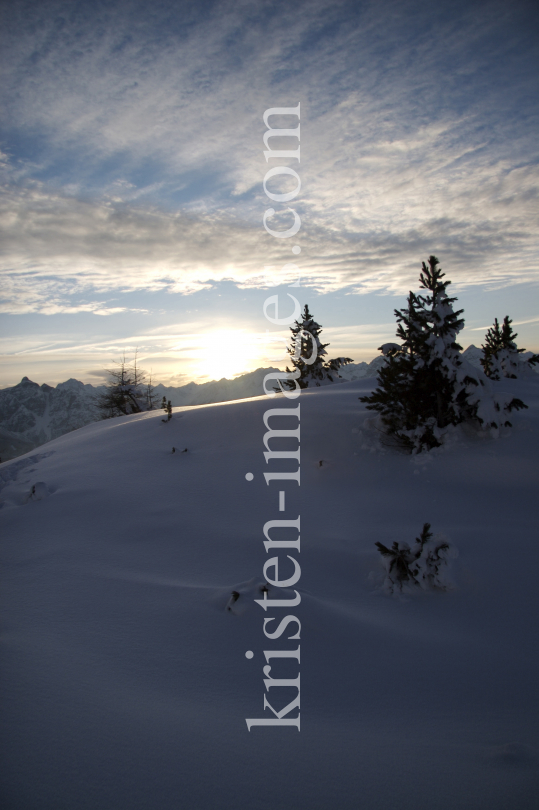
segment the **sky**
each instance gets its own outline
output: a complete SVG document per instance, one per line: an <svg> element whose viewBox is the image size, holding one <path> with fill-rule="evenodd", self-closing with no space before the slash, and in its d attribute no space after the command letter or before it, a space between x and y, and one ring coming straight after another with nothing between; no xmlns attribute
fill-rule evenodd
<svg viewBox="0 0 539 810"><path fill-rule="evenodd" d="M2 163L0 388L16 384L24 376L52 386L71 377L99 385L115 361L135 355L156 382L175 385L233 376L262 366L283 365L288 329L267 322L262 308L269 295L295 295L322 326L330 357L346 355L358 362L375 358L378 345L395 337L394 309L404 307L409 289L417 290L421 262L436 254L467 321L459 343L480 345L495 317L511 316L522 347L539 352L538 159L539 10L534 2L387 0L372 2L95 2L23 2L2 4L0 21L2 62L0 147ZM264 192L263 177L279 160L264 161L264 110L299 105L301 160L280 161L298 173L302 187L292 203L271 202ZM279 211L291 205L303 224L294 239L276 239L265 231L261 218L270 206ZM267 181L273 195L294 190L297 179L280 176ZM298 264L299 287L282 267L291 262ZM297 126L297 117L271 119L272 126ZM284 138L280 148L296 149L298 140Z"/></svg>

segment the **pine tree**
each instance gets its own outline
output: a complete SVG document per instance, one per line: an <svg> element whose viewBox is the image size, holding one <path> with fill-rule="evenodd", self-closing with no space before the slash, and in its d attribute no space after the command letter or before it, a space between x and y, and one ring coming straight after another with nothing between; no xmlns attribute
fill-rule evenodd
<svg viewBox="0 0 539 810"><path fill-rule="evenodd" d="M295 370L300 370L300 375L296 383L303 389L309 387L325 385L335 382L341 379L338 373L339 368L348 363L353 362L350 358L340 357L328 360L323 359L327 356L326 348L329 344L322 344L319 338L322 328L312 317L309 311L308 305L305 305L301 321L295 321L295 325L290 328L292 334L291 345L287 350ZM290 388L296 387L290 380L282 383ZM286 371L291 374L291 370L287 366Z"/></svg>
<svg viewBox="0 0 539 810"><path fill-rule="evenodd" d="M379 373L379 385L372 395L361 397L368 409L377 410L387 431L413 452L419 452L440 446L444 430L467 419L477 420L481 425L497 428L501 424L511 424L504 419L511 410L525 407L519 399L505 400L501 396L495 397L489 386L486 377L460 357L461 346L456 342L457 333L463 328L462 310L454 311L453 304L457 299L446 294L450 281L441 280L445 277L435 256L430 256L427 266L423 261L420 282L421 289L428 291L426 295L409 293L407 309L394 310L398 322L397 335L402 340L402 351L390 350L387 354L387 361Z"/></svg>
<svg viewBox="0 0 539 810"><path fill-rule="evenodd" d="M523 369L523 361L519 360L519 355L526 350L517 346L515 341L518 334L513 332L509 316L505 316L501 329L496 317L494 321L494 326L487 331L483 348L483 357L480 361L486 375L493 380L499 380L503 377L517 379L517 373ZM539 362L539 355L534 355L526 361L529 368Z"/></svg>

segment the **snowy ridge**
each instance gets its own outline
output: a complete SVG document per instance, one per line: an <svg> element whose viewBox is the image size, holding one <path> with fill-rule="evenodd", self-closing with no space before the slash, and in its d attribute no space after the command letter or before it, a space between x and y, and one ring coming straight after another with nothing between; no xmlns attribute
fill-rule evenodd
<svg viewBox="0 0 539 810"><path fill-rule="evenodd" d="M282 396L176 410L167 424L154 412L102 421L52 441L43 452L3 464L0 517L3 612L0 754L3 760L3 806L92 810L167 808L276 810L396 810L535 810L539 769L539 730L536 695L539 665L534 643L538 611L537 571L539 559L536 495L539 449L539 379L497 382L529 404L495 440L465 424L451 429L442 448L414 457L382 445L374 418L357 399L374 388L372 378L301 393L301 487L286 483L286 510L278 512L277 489L264 483L263 417L268 408L291 406ZM282 517L294 520L301 515L301 605L292 611L301 619L301 641L270 641L261 630L265 613L254 601L262 584L264 522ZM386 573L374 543L413 542L426 520L458 549L452 591L388 596L379 589ZM288 699L263 689L264 650L301 644L302 729L246 728L245 718L264 717L264 693L280 708ZM295 677L294 662L272 661L276 677ZM275 447L285 449L288 439L275 439ZM233 590L240 595L227 611Z"/></svg>
<svg viewBox="0 0 539 810"><path fill-rule="evenodd" d="M155 386L155 392L160 400L164 396L169 399L174 407L192 405L211 404L258 396L263 389L263 382L265 375L278 369L271 367L258 369L231 379L221 378L223 379L200 384L192 382L180 387L167 387L160 384Z"/></svg>
<svg viewBox="0 0 539 810"><path fill-rule="evenodd" d="M72 379L58 385L54 388L45 384L40 386L25 377L18 385L0 390L0 457L3 461L14 458L66 433L77 429L100 419L100 415L95 406L95 396L104 390L104 386L94 386ZM259 396L262 389L264 376L277 368L264 368L233 378L199 384L192 382L180 387L169 387L159 384L154 387L158 402L164 396L176 407L217 403ZM342 381L376 378L379 370L386 361L382 354L369 363L351 363L340 368L339 374ZM461 355L474 366L480 368L481 349L471 345ZM532 353L528 352L522 355L522 360L526 360ZM539 373L539 365L533 370Z"/></svg>
<svg viewBox="0 0 539 810"><path fill-rule="evenodd" d="M104 390L104 386L94 386L72 379L58 385L54 388L45 384L40 386L25 377L18 385L0 391L0 458L4 461L18 456L66 433L77 429L100 419L101 415L95 404L96 396ZM192 383L178 387L155 386L156 397L161 400L163 396L171 400L173 406L196 405L235 400L260 395L264 375L275 369L269 368L254 371L230 380L226 379L200 384Z"/></svg>
<svg viewBox="0 0 539 810"><path fill-rule="evenodd" d="M366 379L377 377L379 370L386 361L386 358L382 354L369 363L361 362L356 364L352 363L345 366L339 369L339 374L341 378L347 381L352 381L365 378Z"/></svg>

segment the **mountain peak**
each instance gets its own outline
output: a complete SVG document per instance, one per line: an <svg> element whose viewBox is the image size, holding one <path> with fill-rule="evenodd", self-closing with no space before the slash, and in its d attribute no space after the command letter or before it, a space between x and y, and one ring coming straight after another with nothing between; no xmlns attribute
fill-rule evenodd
<svg viewBox="0 0 539 810"><path fill-rule="evenodd" d="M71 388L75 388L73 389L81 390L85 388L85 384L74 378L69 378L67 381L57 384L56 389Z"/></svg>

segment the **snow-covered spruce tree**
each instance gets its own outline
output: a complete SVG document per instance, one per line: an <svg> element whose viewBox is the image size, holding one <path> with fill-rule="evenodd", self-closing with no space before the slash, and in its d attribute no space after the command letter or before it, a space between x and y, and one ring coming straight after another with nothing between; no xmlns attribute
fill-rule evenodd
<svg viewBox="0 0 539 810"><path fill-rule="evenodd" d="M525 352L524 348L518 348L515 341L518 334L513 332L510 317L505 316L501 329L496 317L493 326L487 332L483 348L483 356L480 361L486 375L493 380L499 380L503 377L516 379L518 374L525 366L529 367L539 362L539 355L533 355L526 361L519 360L519 354Z"/></svg>
<svg viewBox="0 0 539 810"><path fill-rule="evenodd" d="M124 355L123 360L117 363L117 368L107 370L109 375L109 381L105 392L97 396L96 404L101 414L102 419L142 412L148 409L148 403L147 392L145 388L145 376L138 366L136 354L133 364L129 364L126 360Z"/></svg>
<svg viewBox="0 0 539 810"><path fill-rule="evenodd" d="M290 356L294 369L301 371L297 383L301 389L309 387L331 384L341 379L338 371L341 366L353 362L350 358L342 357L326 360L327 355L326 348L329 344L322 344L319 338L322 328L312 317L309 311L308 305L305 305L301 321L295 321L295 325L289 328L292 332L291 345L286 349ZM282 384L294 390L295 387L293 381L287 381ZM287 366L286 371L291 374L291 370Z"/></svg>
<svg viewBox="0 0 539 810"><path fill-rule="evenodd" d="M394 310L398 322L397 335L403 342L400 350L393 348L384 352L387 361L378 371L378 386L371 396L360 397L361 401L366 402L368 409L379 411L384 425L388 433L395 436L412 449L415 443L404 432L417 430L418 426L422 426L422 444L432 446L438 443L432 429L432 402L424 398L425 379L424 374L420 377L419 372L424 366L423 358L426 333L420 317L420 301L414 293L409 292L407 309Z"/></svg>
<svg viewBox="0 0 539 810"><path fill-rule="evenodd" d="M383 586L387 594L402 591L404 586L418 587L424 590L445 590L451 585L446 575L446 569L449 558L456 555L456 550L450 546L446 540L434 540L430 523L425 523L420 536L416 538L415 543L411 548L407 542L400 545L395 540L390 549L378 541L375 544L382 556L386 572L386 578Z"/></svg>
<svg viewBox="0 0 539 810"><path fill-rule="evenodd" d="M425 451L441 445L444 429L468 419L476 420L485 427L497 428L501 424L509 425L506 416L511 410L526 406L518 399L508 400L494 394L485 375L460 357L461 346L456 342L456 336L463 327L462 310L454 311L453 304L457 299L446 294L449 281L442 281L445 275L438 266L440 261L434 256L429 256L428 265L423 262L419 285L428 295L409 293L407 309L394 310L398 322L397 335L402 340L402 351L392 350L387 353L387 361L378 374L379 385L372 395L359 398L371 409L379 411L386 430L414 453Z"/></svg>

